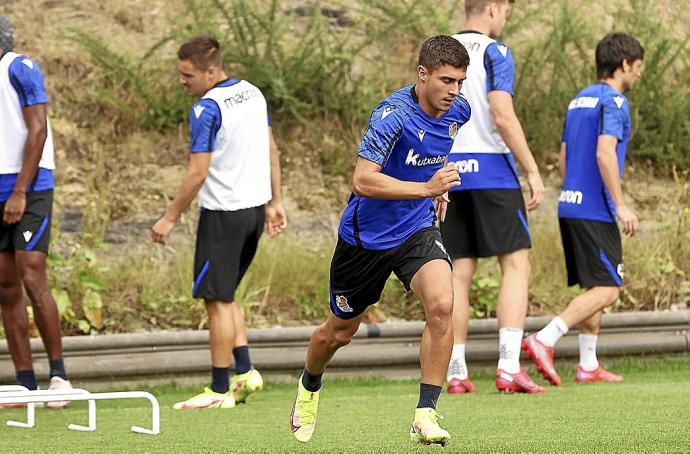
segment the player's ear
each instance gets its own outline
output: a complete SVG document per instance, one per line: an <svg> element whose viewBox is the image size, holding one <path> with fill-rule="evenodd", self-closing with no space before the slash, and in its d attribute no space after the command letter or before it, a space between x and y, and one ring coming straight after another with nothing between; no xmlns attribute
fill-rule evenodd
<svg viewBox="0 0 690 454"><path fill-rule="evenodd" d="M422 65L419 65L418 68L418 77L421 82L426 82L427 76L428 78L429 73L426 68Z"/></svg>

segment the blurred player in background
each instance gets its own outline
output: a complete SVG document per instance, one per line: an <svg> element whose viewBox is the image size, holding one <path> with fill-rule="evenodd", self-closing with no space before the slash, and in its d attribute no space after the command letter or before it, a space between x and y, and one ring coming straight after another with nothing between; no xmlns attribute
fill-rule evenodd
<svg viewBox="0 0 690 454"><path fill-rule="evenodd" d="M262 388L263 381L259 373L251 366L244 318L235 301L235 291L253 259L265 224L270 237L279 234L287 227L287 218L280 199L280 170L278 150L273 137L265 99L260 90L246 81L229 78L224 70L220 44L210 37L198 37L181 46L178 52L180 80L189 95L203 97L192 106L190 113L191 152L188 169L177 194L161 219L152 227L153 241L165 244L177 220L197 195L200 209L194 268L193 298L204 298L208 317L212 370L212 383L200 394L175 405L174 409L231 408L247 399L248 395ZM229 367L234 356L236 372L229 384Z"/></svg>
<svg viewBox="0 0 690 454"><path fill-rule="evenodd" d="M523 197L513 155L525 170L531 195L526 210L535 210L543 201L544 187L536 162L529 148L520 122L515 113L513 104L515 64L511 50L497 39L506 23L511 1L465 0L466 21L461 32L453 36L468 49L471 61L463 91L472 108L472 119L463 127L448 158L459 170L463 184L451 191L447 218L440 226L444 241L453 262L454 312L454 345L447 374L448 392L454 394L475 392L475 388L469 377L465 357L465 349L469 317L469 298L472 280L479 257L498 257L502 278L496 311L499 325L499 358L496 375L496 389L508 392L541 393L547 390L535 383L520 366L519 356L528 301L528 286L530 274L529 250L531 239Z"/></svg>
<svg viewBox="0 0 690 454"><path fill-rule="evenodd" d="M568 286L578 285L586 291L573 299L565 310L540 331L527 337L523 343L523 349L535 363L544 377L554 385L559 385L561 380L554 367L553 347L571 327L579 324L579 339L580 359L576 376L577 382L621 382L623 377L605 370L597 361L596 346L603 308L617 301L623 281L623 263L621 239L616 220L620 221L624 233L632 236L639 232L639 222L637 217L624 201L621 182L629 137L632 130L629 101L624 94L632 89L641 76L644 50L638 40L624 33L612 33L601 39L596 48L597 82L581 90L568 106L562 138L559 165L564 182L559 201L558 213L568 276Z"/></svg>
<svg viewBox="0 0 690 454"><path fill-rule="evenodd" d="M47 282L46 262L50 242L55 166L52 134L47 115L48 98L41 69L35 61L13 51L13 29L8 19L0 15L0 211L3 215L0 230L0 305L6 338L16 372L17 383L31 390L37 390L37 383L33 367L29 338L29 322L23 292L25 288L32 304L34 317L48 356L50 368L50 390L72 389L65 370L62 350L59 313ZM67 406L67 401L47 403L48 408L61 408ZM0 409L18 405L0 404Z"/></svg>

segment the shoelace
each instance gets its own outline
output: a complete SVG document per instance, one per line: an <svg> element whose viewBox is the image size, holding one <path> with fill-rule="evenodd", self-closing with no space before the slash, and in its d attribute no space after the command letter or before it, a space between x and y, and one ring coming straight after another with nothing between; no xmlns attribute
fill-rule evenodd
<svg viewBox="0 0 690 454"><path fill-rule="evenodd" d="M299 415L300 421L304 424L310 424L314 421L316 413L316 407L313 400L300 400L300 409L301 411Z"/></svg>
<svg viewBox="0 0 690 454"><path fill-rule="evenodd" d="M444 417L442 414L435 410L431 410L433 411L429 412L429 417L432 421L438 425L438 421L439 419L443 421Z"/></svg>

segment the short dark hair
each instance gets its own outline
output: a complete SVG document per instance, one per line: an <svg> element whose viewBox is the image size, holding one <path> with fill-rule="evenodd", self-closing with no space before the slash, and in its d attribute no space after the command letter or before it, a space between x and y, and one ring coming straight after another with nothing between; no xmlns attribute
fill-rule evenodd
<svg viewBox="0 0 690 454"><path fill-rule="evenodd" d="M210 36L198 36L183 44L177 52L178 59L190 61L198 70L206 70L210 66L214 65L220 68L224 66L219 42Z"/></svg>
<svg viewBox="0 0 690 454"><path fill-rule="evenodd" d="M482 13L490 3L507 3L511 4L515 2L515 0L465 0L465 12L466 16L470 16Z"/></svg>
<svg viewBox="0 0 690 454"><path fill-rule="evenodd" d="M643 60L644 56L644 49L637 39L625 33L616 32L606 35L597 45L595 54L597 73L598 78L613 77L615 70L621 67L625 59L630 65L637 60Z"/></svg>
<svg viewBox="0 0 690 454"><path fill-rule="evenodd" d="M457 40L451 36L443 35L437 35L426 40L422 45L420 50L418 64L425 67L430 73L442 65L449 65L458 68L467 68L470 60L468 53L464 46Z"/></svg>

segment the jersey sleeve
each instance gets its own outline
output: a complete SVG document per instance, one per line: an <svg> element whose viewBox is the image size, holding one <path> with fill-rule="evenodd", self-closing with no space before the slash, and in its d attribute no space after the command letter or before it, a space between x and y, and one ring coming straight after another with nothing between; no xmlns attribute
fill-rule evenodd
<svg viewBox="0 0 690 454"><path fill-rule="evenodd" d="M189 121L190 134L191 138L190 143L190 150L192 153L205 152L213 152L216 136L220 128L221 120L221 114L218 106L215 101L208 99L202 99L191 106Z"/></svg>
<svg viewBox="0 0 690 454"><path fill-rule="evenodd" d="M18 95L20 104L23 109L30 106L48 103L48 96L45 88L44 77L39 65L34 61L23 56L19 56L9 65L9 75L11 83Z"/></svg>
<svg viewBox="0 0 690 454"><path fill-rule="evenodd" d="M627 102L623 96L616 96L603 99L600 109L600 120L599 135L609 135L615 137L619 143L624 140L624 136L625 126L628 114L623 105Z"/></svg>
<svg viewBox="0 0 690 454"><path fill-rule="evenodd" d="M458 105L459 117L459 123L458 128L465 124L470 120L471 116L471 107L469 103L466 98L462 94L455 99Z"/></svg>
<svg viewBox="0 0 690 454"><path fill-rule="evenodd" d="M486 72L486 88L487 92L498 90L507 92L514 96L515 62L511 51L506 45L499 42L492 42L486 49L484 56L484 64Z"/></svg>
<svg viewBox="0 0 690 454"><path fill-rule="evenodd" d="M384 167L392 150L401 134L404 121L401 108L391 104L386 103L382 103L373 111L370 119L369 126L364 135L359 149L357 154L361 157Z"/></svg>

